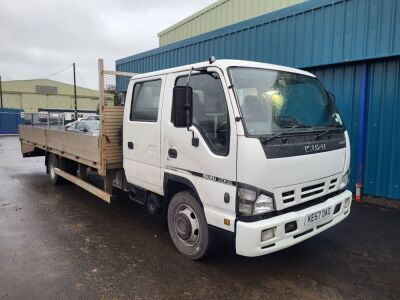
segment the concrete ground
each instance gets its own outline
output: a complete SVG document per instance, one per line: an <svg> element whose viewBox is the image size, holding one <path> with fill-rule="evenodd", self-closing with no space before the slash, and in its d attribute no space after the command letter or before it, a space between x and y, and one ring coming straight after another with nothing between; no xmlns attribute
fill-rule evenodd
<svg viewBox="0 0 400 300"><path fill-rule="evenodd" d="M148 216L142 206L126 201L121 201L112 205L108 205L85 191L71 184L53 186L45 173L43 157L22 159L17 137L0 137L0 299L46 299L97 298L106 299L147 298L283 298L330 299L356 298L379 299L400 299L400 210L369 204L353 204L351 215L341 224L307 241L277 253L257 258L247 258L235 255L232 243L224 242L214 255L207 259L199 262L190 261L179 254L170 241L165 218Z"/></svg>

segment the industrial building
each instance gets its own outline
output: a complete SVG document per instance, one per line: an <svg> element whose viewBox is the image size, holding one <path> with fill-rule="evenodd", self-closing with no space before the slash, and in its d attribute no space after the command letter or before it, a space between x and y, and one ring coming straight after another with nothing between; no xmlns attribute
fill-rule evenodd
<svg viewBox="0 0 400 300"><path fill-rule="evenodd" d="M352 147L351 182L350 187L354 192L356 184L363 187L364 194L395 199L400 199L400 138L400 2L395 0L309 0L277 10L266 9L267 13L258 15L261 10L249 9L254 14L252 18L233 24L228 24L241 19L227 16L236 15L250 16L242 12L242 5L252 6L266 1L254 1L231 0L217 2L213 5L159 34L162 47L116 60L116 70L141 73L207 60L211 54L218 59L226 58L251 60L279 64L307 70L317 75L329 91L336 95L336 102L349 132ZM128 80L124 79L117 79L117 88L120 92L126 90Z"/></svg>
<svg viewBox="0 0 400 300"><path fill-rule="evenodd" d="M34 79L32 80L24 80L2 81L2 90L3 108L12 109L18 109L27 112L50 111L74 111L74 86L69 84L47 79ZM77 103L78 111L87 112L97 112L99 103L98 91L77 86ZM107 99L111 104L113 101L113 95L107 95Z"/></svg>
<svg viewBox="0 0 400 300"><path fill-rule="evenodd" d="M281 1L271 0L219 0L196 13L158 33L159 41L159 45L162 46L214 30L242 21L290 6L296 4L306 1L307 0L279 0Z"/></svg>

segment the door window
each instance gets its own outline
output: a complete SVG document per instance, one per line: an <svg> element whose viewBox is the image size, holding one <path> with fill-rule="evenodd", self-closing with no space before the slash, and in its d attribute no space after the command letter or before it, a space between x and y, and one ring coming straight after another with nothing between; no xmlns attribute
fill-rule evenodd
<svg viewBox="0 0 400 300"><path fill-rule="evenodd" d="M78 122L77 126L76 124L78 130L83 131L87 131L87 128L84 122Z"/></svg>
<svg viewBox="0 0 400 300"><path fill-rule="evenodd" d="M191 76L189 83L193 90L193 125L197 127L203 137L212 151L216 154L221 155L228 155L229 151L229 139L230 133L229 118L226 100L222 84L217 72L197 74ZM187 76L178 77L175 86L185 86L187 81Z"/></svg>
<svg viewBox="0 0 400 300"><path fill-rule="evenodd" d="M140 82L135 84L134 89L132 100L130 119L132 121L157 122L160 96L161 88L161 80L152 80L154 81Z"/></svg>

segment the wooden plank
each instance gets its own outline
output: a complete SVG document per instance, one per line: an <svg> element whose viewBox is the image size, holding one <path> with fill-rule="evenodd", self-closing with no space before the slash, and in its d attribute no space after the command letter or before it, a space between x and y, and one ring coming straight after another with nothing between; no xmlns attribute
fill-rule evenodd
<svg viewBox="0 0 400 300"><path fill-rule="evenodd" d="M105 114L105 118L107 119L111 119L115 118L117 119L121 118L122 120L123 116L123 112L117 112L119 113L115 112L115 113L106 112Z"/></svg>
<svg viewBox="0 0 400 300"><path fill-rule="evenodd" d="M120 118L116 119L118 118L106 118L105 120L105 124L120 124L122 127L123 118L119 119Z"/></svg>
<svg viewBox="0 0 400 300"><path fill-rule="evenodd" d="M119 133L117 132L122 131L122 125L116 124L107 124L109 125L105 126L105 130L108 131L114 132Z"/></svg>
<svg viewBox="0 0 400 300"><path fill-rule="evenodd" d="M124 110L123 107L121 108L118 107L118 108L110 106L107 106L104 112L107 114L122 114Z"/></svg>
<svg viewBox="0 0 400 300"><path fill-rule="evenodd" d="M122 157L122 151L117 151L119 152L114 151L110 151L108 152L107 153L107 157L114 157L119 156L117 157Z"/></svg>
<svg viewBox="0 0 400 300"><path fill-rule="evenodd" d="M122 161L123 157L122 159L122 155L112 155L108 156L107 154L106 160L107 158L107 162L112 161Z"/></svg>
<svg viewBox="0 0 400 300"><path fill-rule="evenodd" d="M114 152L122 153L122 146L117 145L113 144L112 145L106 146L107 153Z"/></svg>
<svg viewBox="0 0 400 300"><path fill-rule="evenodd" d="M123 122L122 118L121 120L108 120L107 118L104 125L105 127L110 126L118 126L122 127L123 125L122 121Z"/></svg>
<svg viewBox="0 0 400 300"><path fill-rule="evenodd" d="M106 130L110 135L114 134L118 134L122 133L122 128L106 128Z"/></svg>
<svg viewBox="0 0 400 300"><path fill-rule="evenodd" d="M107 169L119 168L122 167L122 163L123 159L122 154L122 129L123 121L124 107L121 106L117 107L113 107L104 107L102 122L103 129L102 140L102 156L104 161Z"/></svg>
<svg viewBox="0 0 400 300"><path fill-rule="evenodd" d="M87 182L79 178L61 170L57 168L55 168L55 173L60 176L68 180L86 190L100 198L108 203L111 203L111 199L112 195L106 192Z"/></svg>
<svg viewBox="0 0 400 300"><path fill-rule="evenodd" d="M104 110L104 114L107 115L123 115L124 110L122 109L111 109L114 107L108 107Z"/></svg>

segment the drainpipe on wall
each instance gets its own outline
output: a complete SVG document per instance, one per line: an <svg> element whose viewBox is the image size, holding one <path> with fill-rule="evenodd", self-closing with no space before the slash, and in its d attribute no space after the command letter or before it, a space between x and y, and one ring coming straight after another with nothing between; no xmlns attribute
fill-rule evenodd
<svg viewBox="0 0 400 300"><path fill-rule="evenodd" d="M359 122L357 143L356 182L356 202L361 202L361 199L364 182L365 151L365 147L367 135L366 133L367 129L367 123L368 101L368 76L369 72L368 67L368 63L364 63L361 68L361 87L358 112L359 118Z"/></svg>

